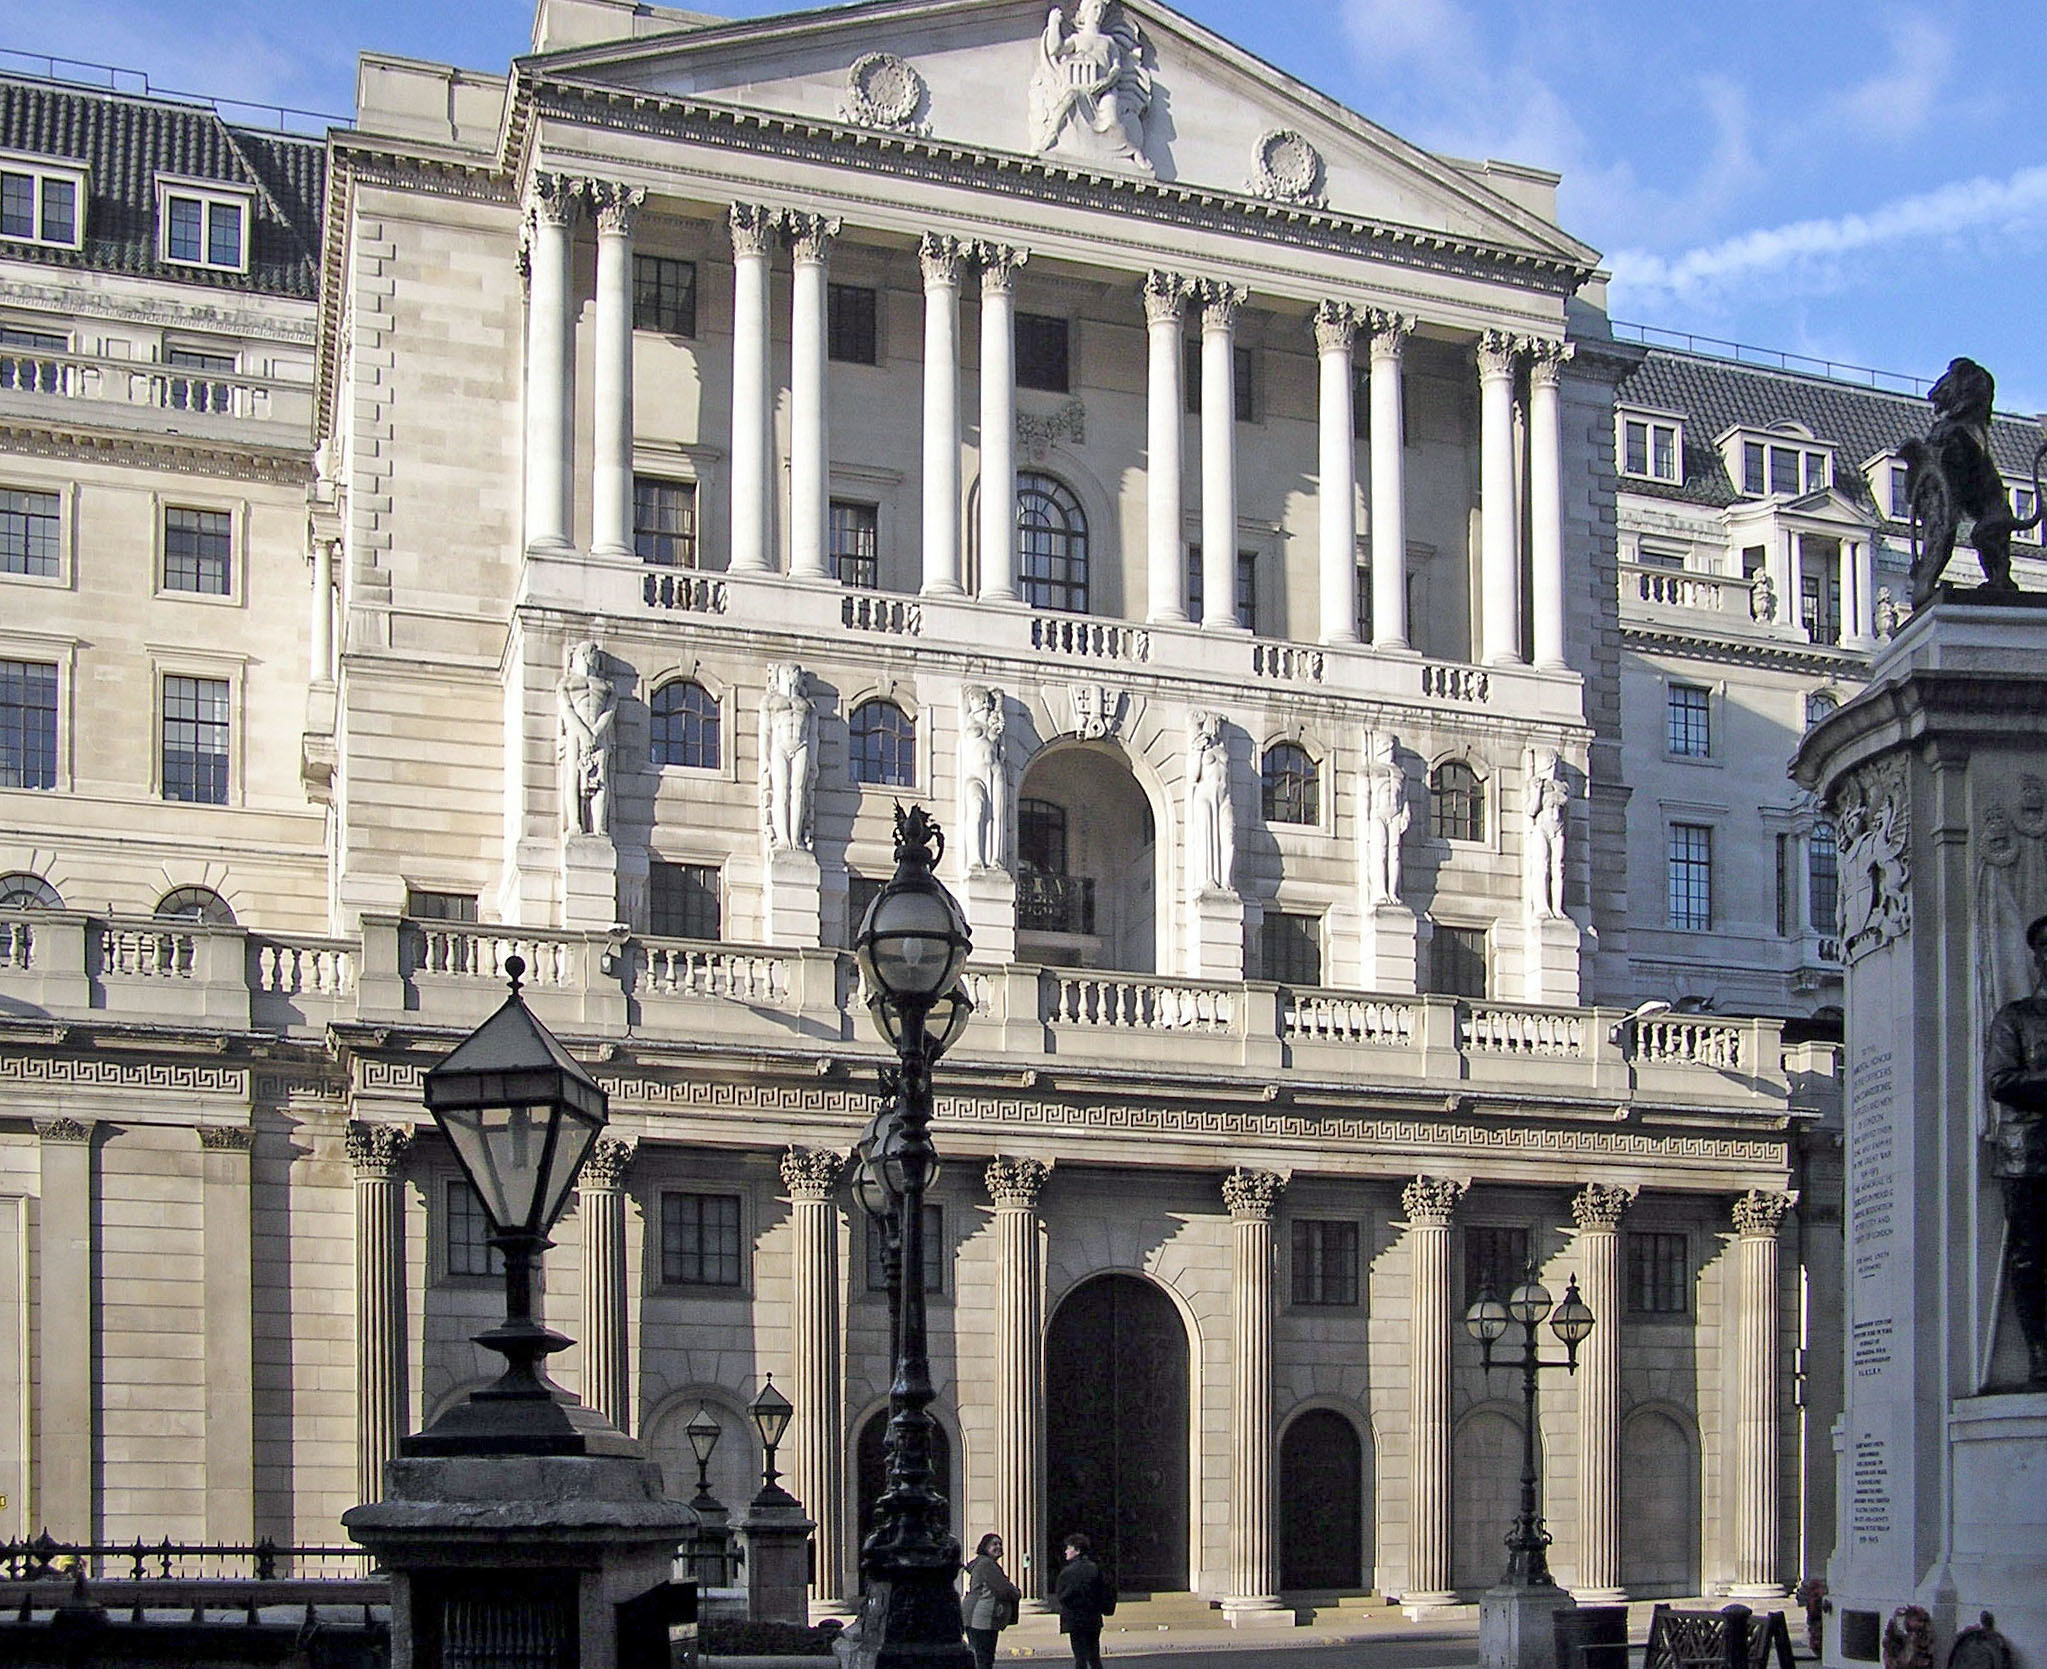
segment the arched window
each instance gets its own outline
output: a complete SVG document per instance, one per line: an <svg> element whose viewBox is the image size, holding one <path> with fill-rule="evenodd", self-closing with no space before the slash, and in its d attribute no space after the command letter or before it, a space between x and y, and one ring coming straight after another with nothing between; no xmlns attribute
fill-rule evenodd
<svg viewBox="0 0 2047 1669"><path fill-rule="evenodd" d="M915 780L915 724L900 708L887 700L870 700L855 708L850 718L849 772L854 782L889 787L912 787Z"/></svg>
<svg viewBox="0 0 2047 1669"><path fill-rule="evenodd" d="M1318 767L1305 748L1293 743L1281 743L1268 748L1263 756L1262 773L1263 816L1269 822L1310 825L1318 825L1320 816Z"/></svg>
<svg viewBox="0 0 2047 1669"><path fill-rule="evenodd" d="M156 919L193 921L212 926L232 926L237 923L232 909L216 891L200 886L181 886L164 895L153 912Z"/></svg>
<svg viewBox="0 0 2047 1669"><path fill-rule="evenodd" d="M1818 724L1838 709L1839 705L1838 697L1830 691L1820 690L1807 695L1805 707L1805 720L1808 728Z"/></svg>
<svg viewBox="0 0 2047 1669"><path fill-rule="evenodd" d="M674 680L659 687L651 700L651 755L654 765L714 769L721 765L721 716L718 701L703 685L690 680Z"/></svg>
<svg viewBox="0 0 2047 1669"><path fill-rule="evenodd" d="M12 872L0 876L0 909L17 910L44 909L57 910L63 908L63 902L56 889L40 877L27 872Z"/></svg>
<svg viewBox="0 0 2047 1669"><path fill-rule="evenodd" d="M1485 839L1484 785L1470 765L1458 760L1450 760L1438 766L1430 777L1430 809L1432 833L1438 838L1477 842Z"/></svg>
<svg viewBox="0 0 2047 1669"><path fill-rule="evenodd" d="M1034 607L1081 613L1088 612L1088 534L1085 514L1071 490L1051 476L1025 472L1017 478L1017 510L1019 537L1019 580L1024 601Z"/></svg>

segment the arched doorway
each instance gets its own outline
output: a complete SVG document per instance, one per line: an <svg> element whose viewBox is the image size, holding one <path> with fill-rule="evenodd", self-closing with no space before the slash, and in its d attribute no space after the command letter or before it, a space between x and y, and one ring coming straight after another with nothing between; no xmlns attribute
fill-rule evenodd
<svg viewBox="0 0 2047 1669"><path fill-rule="evenodd" d="M1519 1482L1522 1464L1520 1424L1497 1410L1479 1409L1462 1422L1453 1438L1453 1585L1462 1590L1489 1588L1501 1580L1508 1559L1506 1539L1519 1513Z"/></svg>
<svg viewBox="0 0 2047 1669"><path fill-rule="evenodd" d="M1699 1593L1699 1526L1697 1469L1688 1435L1675 1417L1655 1409L1643 1409L1630 1415L1622 1432L1620 1508L1622 1583L1634 1597L1663 1597Z"/></svg>
<svg viewBox="0 0 2047 1669"><path fill-rule="evenodd" d="M857 1506L856 1547L873 1531L875 1506L886 1486L885 1442L890 1411L885 1407L873 1414L860 1428L856 1450L856 1502ZM950 1443L944 1428L934 1420L932 1430L933 1487L947 1499L949 1524L958 1527L958 1503L953 1494Z"/></svg>
<svg viewBox="0 0 2047 1669"><path fill-rule="evenodd" d="M1049 748L1030 762L1019 791L1017 839L1017 924L1020 960L1048 965L1149 973L1166 964L1161 958L1157 835L1152 808L1121 749L1111 741L1066 741Z"/></svg>
<svg viewBox="0 0 2047 1669"><path fill-rule="evenodd" d="M1330 1409L1314 1409L1303 1413L1289 1425L1282 1440L1280 1459L1280 1585L1283 1590L1356 1590L1365 1586L1363 1532L1363 1449L1357 1430L1346 1417Z"/></svg>

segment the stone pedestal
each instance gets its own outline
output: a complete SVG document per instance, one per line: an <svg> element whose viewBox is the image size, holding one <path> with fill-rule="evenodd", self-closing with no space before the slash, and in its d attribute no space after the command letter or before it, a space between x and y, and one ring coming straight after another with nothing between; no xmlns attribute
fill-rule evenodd
<svg viewBox="0 0 2047 1669"><path fill-rule="evenodd" d="M2047 908L2047 838L2027 803L2047 773L2047 610L2038 596L1989 607L1962 593L1917 611L1878 658L1868 690L1806 736L1792 767L1835 824L1843 883L1847 1198L1845 1396L1837 1443L1841 1518L1827 1575L1832 1605L1822 1655L1829 1666L1855 1662L1897 1605L1914 1601L1934 1619L1933 1662L1945 1663L1957 1631L1990 1610L2021 1664L2047 1662L2047 1395L2023 1390L2024 1355L2003 1273L2004 1197L1991 1170L1983 1048L1993 1014L2032 983L2023 927Z"/></svg>
<svg viewBox="0 0 2047 1669"><path fill-rule="evenodd" d="M1530 1003L1574 1007L1580 1003L1580 930L1576 922L1568 918L1529 917L1524 936L1523 987L1522 1000Z"/></svg>
<svg viewBox="0 0 2047 1669"><path fill-rule="evenodd" d="M811 1536L816 1527L797 1500L775 1485L755 1497L739 1527L744 1547L744 1568L751 1620L806 1624L810 1621L808 1597Z"/></svg>
<svg viewBox="0 0 2047 1669"><path fill-rule="evenodd" d="M1004 870L984 869L968 873L959 894L972 936L975 963L1004 967L1016 961L1016 885L1013 876Z"/></svg>
<svg viewBox="0 0 2047 1669"><path fill-rule="evenodd" d="M814 946L821 942L821 873L815 854L799 848L786 848L769 852L763 873L762 910L763 942L771 945Z"/></svg>
<svg viewBox="0 0 2047 1669"><path fill-rule="evenodd" d="M1371 993L1411 994L1417 990L1417 950L1416 917L1411 909L1396 903L1380 903L1367 914L1363 922L1360 988Z"/></svg>
<svg viewBox="0 0 2047 1669"><path fill-rule="evenodd" d="M616 849L608 836L575 834L563 837L561 868L562 927L572 929L604 929L619 920L618 885L619 860Z"/></svg>
<svg viewBox="0 0 2047 1669"><path fill-rule="evenodd" d="M1187 977L1223 980L1244 979L1244 905L1236 893L1205 891L1187 902L1188 948Z"/></svg>
<svg viewBox="0 0 2047 1669"><path fill-rule="evenodd" d="M1553 1616L1559 1611L1576 1610L1576 1602L1562 1588L1501 1586L1486 1590L1480 1602L1480 1669L1557 1669Z"/></svg>

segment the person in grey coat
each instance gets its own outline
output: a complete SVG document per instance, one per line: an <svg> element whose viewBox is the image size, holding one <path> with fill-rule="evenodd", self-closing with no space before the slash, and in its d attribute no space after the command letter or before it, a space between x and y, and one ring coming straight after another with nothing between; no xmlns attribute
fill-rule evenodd
<svg viewBox="0 0 2047 1669"><path fill-rule="evenodd" d="M1002 1569L1003 1540L992 1532L980 1538L975 1555L966 1568L968 1581L962 1607L966 1638L974 1654L976 1669L991 1669L1000 1630L1016 1620L1020 1591Z"/></svg>

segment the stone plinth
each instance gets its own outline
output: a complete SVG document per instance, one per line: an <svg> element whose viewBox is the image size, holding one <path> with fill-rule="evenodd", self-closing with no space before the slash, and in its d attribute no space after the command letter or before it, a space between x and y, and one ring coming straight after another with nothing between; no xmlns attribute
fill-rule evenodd
<svg viewBox="0 0 2047 1669"><path fill-rule="evenodd" d="M1530 917L1524 938L1523 1001L1548 1005L1576 1006L1580 1000L1580 967L1581 933L1577 923L1569 918Z"/></svg>
<svg viewBox="0 0 2047 1669"><path fill-rule="evenodd" d="M976 963L1007 967L1016 960L1016 884L1013 876L1000 869L979 869L967 874L959 895L971 931Z"/></svg>
<svg viewBox="0 0 2047 1669"><path fill-rule="evenodd" d="M1244 976L1244 908L1241 898L1234 893L1210 890L1195 896L1186 906L1188 941L1188 977L1240 981Z"/></svg>
<svg viewBox="0 0 2047 1669"><path fill-rule="evenodd" d="M763 873L762 914L764 943L776 945L816 946L820 941L820 868L814 853L798 848L786 848L770 852Z"/></svg>
<svg viewBox="0 0 2047 1669"><path fill-rule="evenodd" d="M1417 990L1417 952L1416 919L1413 911L1398 903L1380 903L1364 917L1361 950L1361 988L1368 992L1408 994Z"/></svg>
<svg viewBox="0 0 2047 1669"><path fill-rule="evenodd" d="M809 1544L816 1526L796 1499L775 1485L756 1496L739 1528L744 1547L745 1580L749 1598L749 1616L754 1621L783 1622L801 1625L809 1623Z"/></svg>
<svg viewBox="0 0 2047 1669"><path fill-rule="evenodd" d="M616 849L608 836L575 834L564 837L561 864L562 925L566 928L604 929L618 920L619 859Z"/></svg>
<svg viewBox="0 0 2047 1669"><path fill-rule="evenodd" d="M1486 1590L1480 1603L1480 1662L1483 1669L1557 1669L1553 1618L1557 1612L1576 1609L1576 1603L1566 1591L1553 1586L1502 1586Z"/></svg>

